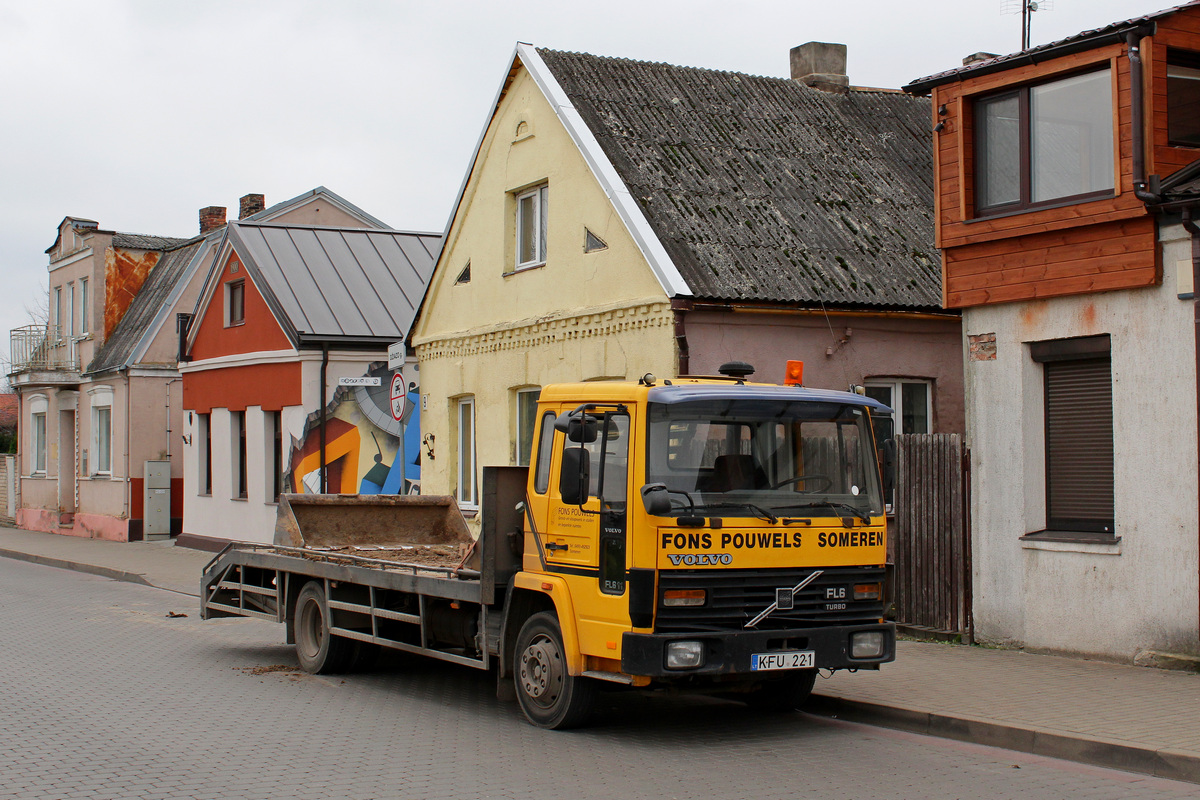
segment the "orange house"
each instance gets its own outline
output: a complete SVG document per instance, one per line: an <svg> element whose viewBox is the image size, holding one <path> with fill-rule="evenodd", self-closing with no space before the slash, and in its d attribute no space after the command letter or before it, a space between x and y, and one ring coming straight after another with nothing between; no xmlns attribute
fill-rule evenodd
<svg viewBox="0 0 1200 800"><path fill-rule="evenodd" d="M1200 4L1193 2L1004 56L976 55L959 67L914 81L904 90L930 96L936 194L936 242L941 251L944 304L963 311L968 436L974 457L972 514L975 622L979 639L1149 663L1164 653L1200 655L1200 560L1198 556L1197 335L1193 288L1200 230L1192 221L1200 211Z"/></svg>
<svg viewBox="0 0 1200 800"><path fill-rule="evenodd" d="M193 546L213 549L231 540L270 542L274 533L277 499L282 492L403 493L415 487L409 467L418 454L415 442L406 442L405 430L418 424L411 402L400 419L393 419L389 394L393 374L387 367L389 346L404 339L430 275L441 237L436 234L402 232L347 219L343 225L229 223L183 340L184 490L187 497L181 540Z"/></svg>

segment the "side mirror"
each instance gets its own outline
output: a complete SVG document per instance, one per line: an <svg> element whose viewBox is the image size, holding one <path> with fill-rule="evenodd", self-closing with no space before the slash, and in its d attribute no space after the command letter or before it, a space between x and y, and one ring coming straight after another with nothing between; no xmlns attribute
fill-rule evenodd
<svg viewBox="0 0 1200 800"><path fill-rule="evenodd" d="M662 483L649 483L640 488L643 505L647 513L653 516L664 516L671 510L671 504L666 485Z"/></svg>
<svg viewBox="0 0 1200 800"><path fill-rule="evenodd" d="M554 426L556 430L564 432L568 441L575 443L594 443L598 437L598 420L593 417L578 414L573 412L565 412L557 417Z"/></svg>
<svg viewBox="0 0 1200 800"><path fill-rule="evenodd" d="M583 505L589 500L590 472L590 460L588 452L582 447L572 447L563 449L559 481L559 488L563 503L569 505Z"/></svg>

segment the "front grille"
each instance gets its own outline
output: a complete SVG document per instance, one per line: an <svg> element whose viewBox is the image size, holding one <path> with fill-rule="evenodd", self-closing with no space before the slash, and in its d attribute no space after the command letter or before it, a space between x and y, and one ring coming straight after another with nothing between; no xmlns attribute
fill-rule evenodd
<svg viewBox="0 0 1200 800"><path fill-rule="evenodd" d="M816 567L772 570L665 570L660 572L655 632L664 633L740 630L752 619L774 602L777 588L793 587L810 575ZM876 622L883 617L883 601L853 601L853 586L857 583L884 583L883 568L830 568L795 596L793 610L776 610L756 626L756 630L774 630ZM707 593L706 605L699 607L664 607L662 599L665 590L704 589ZM827 589L845 589L846 600L828 598ZM845 610L828 610L827 604L845 603Z"/></svg>

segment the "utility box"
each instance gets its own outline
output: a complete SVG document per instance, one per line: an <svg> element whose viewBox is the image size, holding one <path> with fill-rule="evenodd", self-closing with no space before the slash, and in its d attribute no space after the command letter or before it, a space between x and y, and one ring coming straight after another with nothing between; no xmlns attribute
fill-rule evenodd
<svg viewBox="0 0 1200 800"><path fill-rule="evenodd" d="M171 515L171 461L145 461L144 466L144 506L143 535L146 540L165 539L170 537Z"/></svg>

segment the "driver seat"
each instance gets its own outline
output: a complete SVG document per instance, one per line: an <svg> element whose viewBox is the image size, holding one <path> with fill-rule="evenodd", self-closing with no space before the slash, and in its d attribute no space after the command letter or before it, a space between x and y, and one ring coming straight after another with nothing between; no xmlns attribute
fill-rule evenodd
<svg viewBox="0 0 1200 800"><path fill-rule="evenodd" d="M752 455L746 454L718 455L713 462L713 480L709 491L722 492L762 488L766 487L766 473L757 463Z"/></svg>

